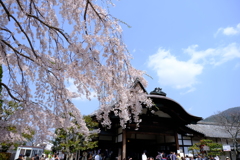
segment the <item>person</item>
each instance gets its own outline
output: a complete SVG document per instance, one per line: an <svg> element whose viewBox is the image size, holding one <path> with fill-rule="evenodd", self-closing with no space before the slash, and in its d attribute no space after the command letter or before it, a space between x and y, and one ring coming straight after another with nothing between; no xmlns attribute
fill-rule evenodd
<svg viewBox="0 0 240 160"><path fill-rule="evenodd" d="M189 155L186 155L185 160L189 160L191 159L187 156Z"/></svg>
<svg viewBox="0 0 240 160"><path fill-rule="evenodd" d="M147 160L147 155L146 157L145 150L142 155L142 160Z"/></svg>
<svg viewBox="0 0 240 160"><path fill-rule="evenodd" d="M55 155L52 155L51 160L55 160Z"/></svg>
<svg viewBox="0 0 240 160"><path fill-rule="evenodd" d="M158 152L158 153L155 159L157 160L161 160L162 159L161 152Z"/></svg>
<svg viewBox="0 0 240 160"><path fill-rule="evenodd" d="M15 160L23 160L23 155L21 153L18 158Z"/></svg>
<svg viewBox="0 0 240 160"><path fill-rule="evenodd" d="M104 160L109 160L108 155L109 157L109 153L108 149L105 149L104 154Z"/></svg>
<svg viewBox="0 0 240 160"><path fill-rule="evenodd" d="M181 159L180 154L177 154L176 156L176 160L180 160Z"/></svg>
<svg viewBox="0 0 240 160"><path fill-rule="evenodd" d="M161 155L162 159L161 157L161 160L166 160L166 157L164 152L162 152Z"/></svg>
<svg viewBox="0 0 240 160"><path fill-rule="evenodd" d="M85 150L82 154L83 158L82 156L82 160L87 160L87 156L88 154Z"/></svg>
<svg viewBox="0 0 240 160"><path fill-rule="evenodd" d="M228 157L226 157L226 160L230 160L230 158Z"/></svg>
<svg viewBox="0 0 240 160"><path fill-rule="evenodd" d="M93 158L93 157L92 153L89 153L89 155L88 160L92 160Z"/></svg>
<svg viewBox="0 0 240 160"><path fill-rule="evenodd" d="M94 148L93 155L92 154L93 158L94 160L94 158L97 154L97 150L95 149Z"/></svg>
<svg viewBox="0 0 240 160"><path fill-rule="evenodd" d="M35 154L34 158L33 156L31 160L39 160L39 158L38 154Z"/></svg>
<svg viewBox="0 0 240 160"><path fill-rule="evenodd" d="M149 160L154 160L154 158L153 157L149 157Z"/></svg>
<svg viewBox="0 0 240 160"><path fill-rule="evenodd" d="M202 159L201 155L198 155L196 159L197 160L202 160L203 158Z"/></svg>
<svg viewBox="0 0 240 160"><path fill-rule="evenodd" d="M25 155L21 155L23 156L22 159L22 160L26 160L26 159Z"/></svg>
<svg viewBox="0 0 240 160"><path fill-rule="evenodd" d="M41 156L40 160L45 160L45 158L43 154L42 157Z"/></svg>
<svg viewBox="0 0 240 160"><path fill-rule="evenodd" d="M97 153L95 157L94 156L95 160L101 160L100 153Z"/></svg>
<svg viewBox="0 0 240 160"><path fill-rule="evenodd" d="M128 160L132 160L132 157L130 156L128 156Z"/></svg>
<svg viewBox="0 0 240 160"><path fill-rule="evenodd" d="M168 154L166 158L168 159L166 160L171 160L172 158L172 156L173 152L170 152L170 154Z"/></svg>
<svg viewBox="0 0 240 160"><path fill-rule="evenodd" d="M51 154L48 154L46 160L51 160Z"/></svg>
<svg viewBox="0 0 240 160"><path fill-rule="evenodd" d="M172 152L171 157L170 156L171 160L176 160L176 156L175 152Z"/></svg>
<svg viewBox="0 0 240 160"><path fill-rule="evenodd" d="M215 158L215 160L220 160L218 156L217 155L213 158Z"/></svg>
<svg viewBox="0 0 240 160"><path fill-rule="evenodd" d="M57 154L55 154L54 159L55 160L60 160L60 159Z"/></svg>

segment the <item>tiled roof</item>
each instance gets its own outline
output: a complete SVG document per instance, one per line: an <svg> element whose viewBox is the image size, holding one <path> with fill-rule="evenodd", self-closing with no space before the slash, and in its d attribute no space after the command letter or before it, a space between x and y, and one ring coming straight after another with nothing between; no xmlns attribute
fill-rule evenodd
<svg viewBox="0 0 240 160"><path fill-rule="evenodd" d="M231 135L227 132L226 131L223 126L215 125L217 124L213 124L207 123L209 124L190 124L186 126L198 132L203 133L206 137L215 138L231 138ZM239 137L240 139L240 136Z"/></svg>

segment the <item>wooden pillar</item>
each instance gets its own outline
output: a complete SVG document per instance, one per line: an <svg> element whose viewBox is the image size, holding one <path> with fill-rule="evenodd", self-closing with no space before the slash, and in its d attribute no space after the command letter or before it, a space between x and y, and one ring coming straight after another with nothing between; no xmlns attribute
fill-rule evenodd
<svg viewBox="0 0 240 160"><path fill-rule="evenodd" d="M126 159L126 129L123 129L122 132L122 160Z"/></svg>
<svg viewBox="0 0 240 160"><path fill-rule="evenodd" d="M175 132L175 139L176 145L176 149L179 150L179 145L178 138L178 134L179 133Z"/></svg>

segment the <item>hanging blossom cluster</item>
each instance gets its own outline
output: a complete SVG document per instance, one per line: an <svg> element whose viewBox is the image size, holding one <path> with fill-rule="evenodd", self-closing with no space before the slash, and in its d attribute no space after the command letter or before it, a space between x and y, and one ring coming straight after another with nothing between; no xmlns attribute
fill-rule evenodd
<svg viewBox="0 0 240 160"><path fill-rule="evenodd" d="M106 3L92 0L0 0L0 63L3 68L3 73L4 77L1 83L2 90L1 99L6 101L10 99L15 101L21 104L22 109L14 113L7 123L16 125L22 134L21 125L28 124L46 135L49 128L58 127L65 127L71 125L71 121L67 113L72 113L82 127L78 131L87 135L88 130L78 110L74 105L69 103L70 98L86 96L89 100L92 92L96 92L101 105L100 108L101 113L97 114L97 118L102 120L103 124L109 126L111 123L108 117L108 113L113 111L120 117L123 128L125 123L131 120L130 116L133 115L133 121L139 124L140 120L138 115L141 111L143 102L148 106L151 106L151 102L141 90L132 88L131 85L136 78L139 78L143 85L148 84L142 77L144 73L132 67L130 63L131 56L127 51L126 47L121 38L121 28L119 24L119 20L110 15L101 5L106 6L111 5L111 2L106 1ZM72 81L77 89L77 93L73 93L67 89L67 82ZM110 105L117 102L114 108Z"/></svg>
<svg viewBox="0 0 240 160"><path fill-rule="evenodd" d="M0 135L0 142L11 143L19 143L20 145L25 142L29 141L29 139L26 139L23 135L22 137L23 134L33 136L31 139L35 143L37 144L48 138L53 134L49 130L49 126L53 126L51 121L47 121L51 118L51 114L46 114L42 111L38 111L39 106L37 104L35 107L33 103L32 107L25 108L25 106L20 103L15 103L17 102L11 103L14 101L9 101L5 99L2 104L1 106L0 125L1 130ZM6 96L8 96L3 94L2 97ZM39 128L41 128L39 133Z"/></svg>
<svg viewBox="0 0 240 160"><path fill-rule="evenodd" d="M126 123L132 123L132 122L136 123L136 128L137 130L141 121L141 120L138 115L142 113L142 107L145 106L149 108L152 107L152 100L146 97L146 93L144 92L140 86L136 85L128 88L121 93L122 94L116 95L112 94L113 97L115 97L114 101L112 101L112 103L108 105L102 105L101 108L94 113L103 126L110 128L111 126L111 121L109 115L113 111L114 115L119 117L122 128L126 128ZM134 83L137 84L139 81L138 77Z"/></svg>

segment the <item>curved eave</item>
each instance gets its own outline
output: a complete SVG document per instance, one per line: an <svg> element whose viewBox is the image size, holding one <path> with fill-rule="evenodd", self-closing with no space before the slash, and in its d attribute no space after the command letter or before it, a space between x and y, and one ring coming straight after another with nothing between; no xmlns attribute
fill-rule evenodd
<svg viewBox="0 0 240 160"><path fill-rule="evenodd" d="M202 117L198 117L190 114L178 103L172 99L169 98L164 96L156 95L147 95L148 97L152 99L153 103L156 104L159 109L164 112L170 115L171 117L176 119L180 121L177 121L182 124L195 124L199 121L202 120Z"/></svg>

